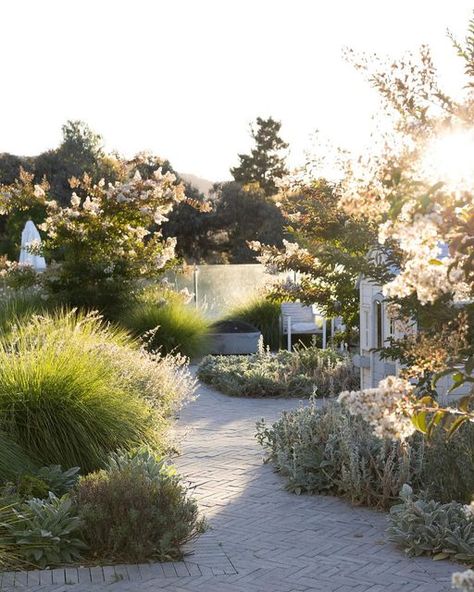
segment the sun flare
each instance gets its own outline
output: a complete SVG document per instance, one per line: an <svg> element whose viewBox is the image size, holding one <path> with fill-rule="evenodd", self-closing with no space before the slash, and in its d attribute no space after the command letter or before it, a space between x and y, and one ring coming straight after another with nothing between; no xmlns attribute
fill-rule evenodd
<svg viewBox="0 0 474 592"><path fill-rule="evenodd" d="M441 181L445 183L448 188L453 190L472 189L474 185L474 128L458 130L436 137L429 143L422 159L422 172L435 182Z"/></svg>

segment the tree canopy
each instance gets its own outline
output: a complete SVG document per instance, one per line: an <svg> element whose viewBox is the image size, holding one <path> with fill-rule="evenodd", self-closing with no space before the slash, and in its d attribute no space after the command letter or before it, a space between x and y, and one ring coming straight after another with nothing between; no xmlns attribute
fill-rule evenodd
<svg viewBox="0 0 474 592"><path fill-rule="evenodd" d="M239 154L239 165L231 169L231 173L235 180L243 186L254 185L261 189L266 196L273 196L277 191L276 182L284 177L288 173L283 153L289 146L280 136L281 123L270 117L266 119L257 116L256 123L251 129L251 135L255 145L249 154Z"/></svg>

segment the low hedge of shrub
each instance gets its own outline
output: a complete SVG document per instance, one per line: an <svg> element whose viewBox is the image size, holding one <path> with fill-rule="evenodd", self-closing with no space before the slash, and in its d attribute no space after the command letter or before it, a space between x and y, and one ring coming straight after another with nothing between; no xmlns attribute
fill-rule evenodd
<svg viewBox="0 0 474 592"><path fill-rule="evenodd" d="M206 356L198 368L198 376L201 381L214 387L224 393L235 396L254 397L308 397L315 393L321 397L335 396L343 390L357 388L359 383L358 375L354 370L350 358L330 350L322 350L314 346L306 347L299 344L293 352L281 351L274 354L267 351L248 356Z"/></svg>
<svg viewBox="0 0 474 592"><path fill-rule="evenodd" d="M403 443L380 439L375 436L369 426L362 418L351 415L335 401L319 407L313 401L309 406L283 413L280 419L269 427L263 420L257 424L257 438L268 454L268 459L287 480L289 489L296 492L329 493L344 497L353 503L379 507L387 509L397 502L400 491L404 484L409 484L416 492L428 488L428 495L439 501L445 501L447 497L466 504L471 501L474 467L472 460L474 453L473 436L474 426L466 425L447 442L441 433L427 443L420 434L416 434ZM455 446L459 452L458 465L455 469L450 461L450 446ZM440 465L444 467L443 471L437 470Z"/></svg>
<svg viewBox="0 0 474 592"><path fill-rule="evenodd" d="M112 457L106 469L87 475L81 479L75 492L79 515L83 523L82 531L84 538L95 557L105 560L141 562L148 559L173 560L182 558L182 546L204 530L204 522L199 517L196 501L188 497L186 488L171 466L162 460L158 460L146 450L133 454L119 454Z"/></svg>

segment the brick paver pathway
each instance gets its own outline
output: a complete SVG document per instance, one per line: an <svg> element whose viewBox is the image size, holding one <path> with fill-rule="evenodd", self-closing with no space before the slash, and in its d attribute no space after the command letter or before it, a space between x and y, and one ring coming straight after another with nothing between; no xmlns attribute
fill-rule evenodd
<svg viewBox="0 0 474 592"><path fill-rule="evenodd" d="M385 540L386 515L363 508L354 508L337 498L320 496L296 496L285 491L283 480L267 465L262 464L262 453L255 440L255 421L262 417L274 421L282 410L293 408L298 402L283 400L258 400L230 398L201 386L198 399L183 410L178 427L183 437L183 454L178 460L179 469L197 486L195 492L203 512L208 518L211 529L191 545L192 553L182 562L140 566L120 566L77 570L73 569L3 575L2 590L29 590L91 592L110 590L114 592L151 592L162 590L175 592L448 592L451 573L461 568L448 562L435 562L427 558L409 559Z"/></svg>

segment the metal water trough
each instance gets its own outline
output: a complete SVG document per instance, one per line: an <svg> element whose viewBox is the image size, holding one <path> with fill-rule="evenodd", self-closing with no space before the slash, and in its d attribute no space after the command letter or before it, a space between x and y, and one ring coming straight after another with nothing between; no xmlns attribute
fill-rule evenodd
<svg viewBox="0 0 474 592"><path fill-rule="evenodd" d="M213 326L210 337L211 338L210 353L217 355L240 355L256 353L258 350L258 343L262 333L255 327L248 323L241 321L234 321L230 320L217 323Z"/></svg>

